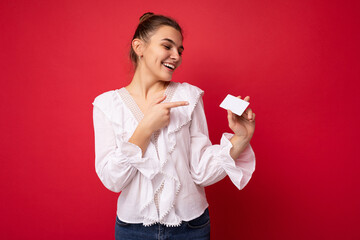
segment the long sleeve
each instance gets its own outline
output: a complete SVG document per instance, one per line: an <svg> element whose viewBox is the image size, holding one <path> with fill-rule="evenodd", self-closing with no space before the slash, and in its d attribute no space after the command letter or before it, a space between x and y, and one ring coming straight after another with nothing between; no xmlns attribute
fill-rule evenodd
<svg viewBox="0 0 360 240"><path fill-rule="evenodd" d="M95 166L96 172L104 185L110 190L116 192L122 191L132 180L136 174L142 174L147 178L152 179L159 171L159 162L147 157L142 157L142 151L137 145L117 139L111 122L103 112L94 104L93 113L93 118L95 137Z"/></svg>
<svg viewBox="0 0 360 240"><path fill-rule="evenodd" d="M228 175L236 187L240 190L248 183L255 169L255 155L250 145L244 150L235 162L230 155L230 150L232 147L230 140L233 134L227 133L222 134L220 145L212 145L212 144L209 138L208 129L203 104L201 97L192 114L192 119L190 128L191 142L190 160L191 164L190 168L192 177L195 183L205 187L206 186L216 183Z"/></svg>

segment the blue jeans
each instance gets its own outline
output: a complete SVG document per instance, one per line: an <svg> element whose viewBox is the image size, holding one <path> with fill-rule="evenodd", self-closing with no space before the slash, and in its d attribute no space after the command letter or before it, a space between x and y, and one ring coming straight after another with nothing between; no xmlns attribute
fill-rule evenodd
<svg viewBox="0 0 360 240"><path fill-rule="evenodd" d="M176 227L167 227L161 224L156 224L146 227L141 224L133 224L124 222L116 218L115 231L115 239L118 240L185 240L189 239L194 240L210 240L210 221L209 212L207 208L203 214L199 217L190 221L183 221L180 226Z"/></svg>

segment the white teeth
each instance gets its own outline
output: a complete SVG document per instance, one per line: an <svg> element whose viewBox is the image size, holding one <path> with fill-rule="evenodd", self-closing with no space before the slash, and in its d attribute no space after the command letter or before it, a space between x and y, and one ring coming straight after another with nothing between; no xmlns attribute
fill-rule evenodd
<svg viewBox="0 0 360 240"><path fill-rule="evenodd" d="M162 64L164 65L171 68L171 69L175 69L175 66L171 64L165 63Z"/></svg>

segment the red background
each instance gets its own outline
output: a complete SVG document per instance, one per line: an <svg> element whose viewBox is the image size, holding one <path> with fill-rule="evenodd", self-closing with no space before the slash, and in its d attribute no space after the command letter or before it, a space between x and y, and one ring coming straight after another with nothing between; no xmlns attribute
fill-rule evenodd
<svg viewBox="0 0 360 240"><path fill-rule="evenodd" d="M140 16L147 11L169 15L177 19L185 32L183 63L173 77L173 81L188 82L205 90L204 100L211 140L218 144L222 132L228 131L226 112L218 106L227 93L252 97L251 106L257 115L257 125L252 144L257 157L257 168L248 186L240 192L227 179L207 188L212 226L212 239L338 239L360 239L359 225L360 207L359 152L358 141L360 116L359 111L359 19L360 1L274 1L261 0L235 1L94 1L18 1L2 0L0 4L1 108L0 140L1 220L0 239L113 239L117 196L102 185L94 170L94 143L92 119L92 101L98 94L127 85L131 78L130 64L127 57L130 41Z"/></svg>

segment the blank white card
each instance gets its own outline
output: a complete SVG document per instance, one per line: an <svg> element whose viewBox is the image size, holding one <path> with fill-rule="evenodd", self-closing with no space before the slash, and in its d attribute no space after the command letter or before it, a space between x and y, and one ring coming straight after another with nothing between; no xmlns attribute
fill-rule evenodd
<svg viewBox="0 0 360 240"><path fill-rule="evenodd" d="M219 106L225 109L230 110L234 113L240 116L241 116L250 103L248 102L243 100L229 94L225 98Z"/></svg>

